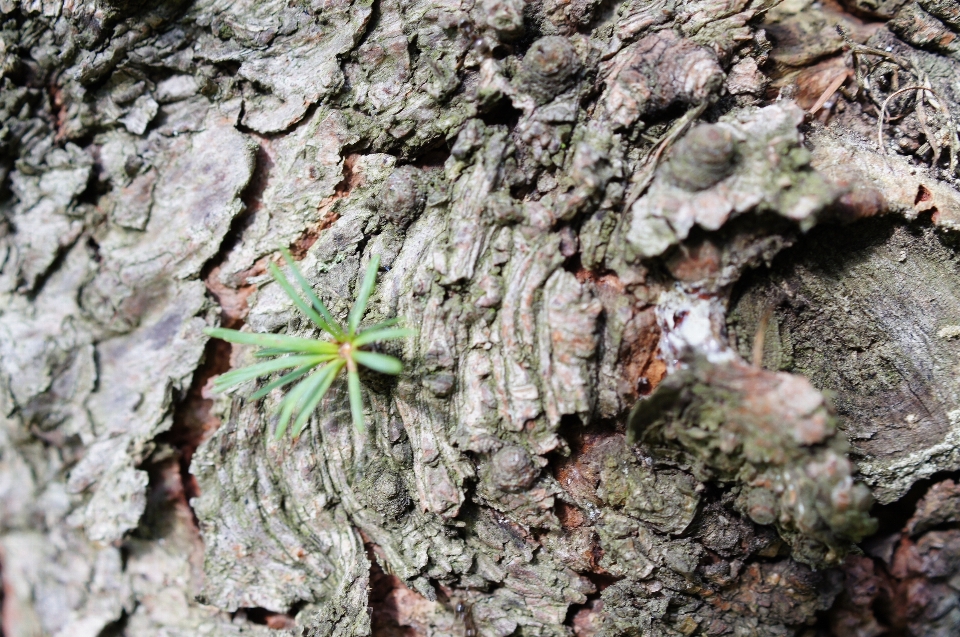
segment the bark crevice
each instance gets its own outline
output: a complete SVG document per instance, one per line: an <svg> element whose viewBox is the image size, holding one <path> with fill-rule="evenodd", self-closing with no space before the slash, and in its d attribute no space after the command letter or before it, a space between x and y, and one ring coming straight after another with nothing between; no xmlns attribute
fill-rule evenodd
<svg viewBox="0 0 960 637"><path fill-rule="evenodd" d="M824 630L899 630L935 636L955 619L905 591L909 584L953 601L943 565L953 565L957 416L955 243L938 239L960 226L960 196L950 162L950 119L940 107L957 105L957 20L947 3L931 1L619 0L308 2L202 0L148 3L0 0L0 532L4 629L11 637L76 634L274 634L274 628L314 635L592 636L730 634L802 635L819 616ZM338 318L345 317L370 258L382 263L368 321L402 317L418 334L387 349L405 363L397 382L363 377L365 433L351 428L344 387L334 386L298 441L271 439L282 391L248 402L257 382L215 397L208 381L251 360L250 351L205 338L207 325L317 338L265 270L280 248L290 248L310 283ZM914 507L879 557L871 553L868 488L882 502ZM937 105L902 87L929 81ZM871 620L868 611L889 599L897 611ZM836 230L814 226L871 217ZM877 114L887 109L877 148Z"/></svg>

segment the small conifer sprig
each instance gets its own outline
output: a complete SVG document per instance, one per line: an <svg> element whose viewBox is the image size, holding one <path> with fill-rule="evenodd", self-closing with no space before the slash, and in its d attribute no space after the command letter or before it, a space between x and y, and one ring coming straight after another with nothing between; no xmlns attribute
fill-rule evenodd
<svg viewBox="0 0 960 637"><path fill-rule="evenodd" d="M270 273L300 311L333 340L321 340L273 334L257 334L222 328L208 328L203 331L208 335L232 343L260 346L256 356L272 359L222 374L214 382L214 391L223 391L248 381L282 371L289 370L251 395L248 400L258 400L273 390L301 379L284 397L279 406L280 414L275 436L279 440L285 433L293 420L292 435L297 438L306 426L310 417L342 370L346 369L348 393L353 423L358 430L363 431L363 407L358 365L383 373L397 376L402 370L402 362L395 357L363 349L376 343L407 337L413 334L413 330L395 327L400 319L391 319L362 330L359 327L375 284L379 263L379 255L371 258L345 327L336 321L296 266L288 251L282 250L283 255L306 301L274 263L269 264Z"/></svg>

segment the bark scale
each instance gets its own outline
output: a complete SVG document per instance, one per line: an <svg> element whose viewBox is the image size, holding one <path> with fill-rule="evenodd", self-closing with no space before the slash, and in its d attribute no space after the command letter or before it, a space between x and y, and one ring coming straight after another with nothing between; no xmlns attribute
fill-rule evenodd
<svg viewBox="0 0 960 637"><path fill-rule="evenodd" d="M85 2L0 0L0 566L5 635L307 634L312 635L676 635L953 634L960 624L958 492L945 473L960 470L960 359L955 230L960 224L956 171L960 17L951 2L755 0L542 0ZM287 246L319 294L342 319L371 255L383 265L368 322L400 316L418 335L387 350L406 364L398 380L364 375L367 432L353 430L343 388L328 395L300 440L271 440L280 390L258 402L209 393L213 376L250 361L251 353L204 337L208 324L316 337L265 270Z"/></svg>

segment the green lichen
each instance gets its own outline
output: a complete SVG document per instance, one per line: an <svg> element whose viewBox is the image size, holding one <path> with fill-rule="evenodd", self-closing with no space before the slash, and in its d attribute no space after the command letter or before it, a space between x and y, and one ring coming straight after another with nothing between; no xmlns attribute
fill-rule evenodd
<svg viewBox="0 0 960 637"><path fill-rule="evenodd" d="M876 531L876 523L868 514L872 499L869 489L852 479L853 468L845 454L848 446L836 431L836 416L819 392L803 377L766 371L735 360L717 364L698 357L687 366L670 374L649 399L638 402L629 416L631 437L659 456L686 466L700 479L720 482L738 488L737 508L759 524L773 524L792 547L795 559L815 565L837 564L852 544Z"/></svg>

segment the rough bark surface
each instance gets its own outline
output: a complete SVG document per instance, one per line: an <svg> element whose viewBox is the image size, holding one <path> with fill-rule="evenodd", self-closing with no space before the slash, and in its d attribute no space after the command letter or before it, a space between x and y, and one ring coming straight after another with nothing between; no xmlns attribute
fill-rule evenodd
<svg viewBox="0 0 960 637"><path fill-rule="evenodd" d="M949 0L784 0L240 0L0 0L0 560L2 632L6 637L271 634L476 636L765 635L955 635L960 628L960 384L960 272L957 265L960 14ZM366 431L353 429L343 386L327 395L300 439L272 439L282 389L249 402L255 383L215 397L211 379L253 360L252 351L206 338L207 325L318 337L266 271L288 247L317 293L343 319L371 256L382 265L367 322L400 317L417 335L385 349L405 362L400 377L363 376Z"/></svg>

